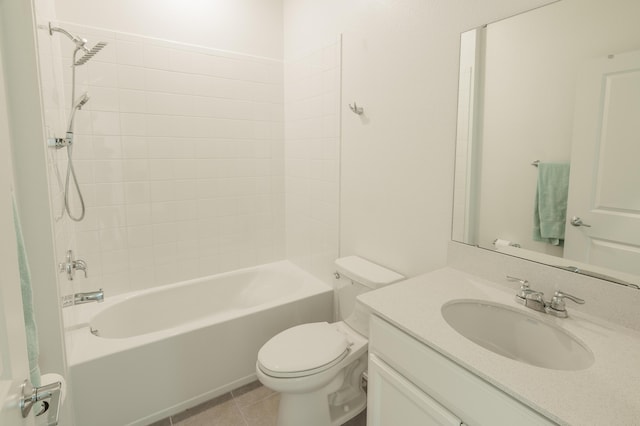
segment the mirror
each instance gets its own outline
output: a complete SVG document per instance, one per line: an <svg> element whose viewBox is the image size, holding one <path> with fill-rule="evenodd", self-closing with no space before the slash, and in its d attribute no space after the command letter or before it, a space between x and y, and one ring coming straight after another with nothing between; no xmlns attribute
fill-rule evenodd
<svg viewBox="0 0 640 426"><path fill-rule="evenodd" d="M561 0L549 5L463 33L461 38L460 77L452 239L457 241L606 279L640 289L640 86L640 2L636 0Z"/></svg>

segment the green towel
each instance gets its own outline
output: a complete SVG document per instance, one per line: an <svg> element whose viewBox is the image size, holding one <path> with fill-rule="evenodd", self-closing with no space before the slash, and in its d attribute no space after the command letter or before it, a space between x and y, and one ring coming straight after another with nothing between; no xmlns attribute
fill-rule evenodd
<svg viewBox="0 0 640 426"><path fill-rule="evenodd" d="M41 386L41 376L38 362L39 354L39 349L37 329L34 312L30 272L27 259L19 216L18 217L16 204L14 198L13 205L14 224L18 249L18 258L23 307L26 335L31 384L35 387Z"/></svg>
<svg viewBox="0 0 640 426"><path fill-rule="evenodd" d="M534 216L533 239L537 241L542 241L557 246L563 244L565 231L570 165L567 163L539 163L538 168L538 178L536 195L534 205Z"/></svg>

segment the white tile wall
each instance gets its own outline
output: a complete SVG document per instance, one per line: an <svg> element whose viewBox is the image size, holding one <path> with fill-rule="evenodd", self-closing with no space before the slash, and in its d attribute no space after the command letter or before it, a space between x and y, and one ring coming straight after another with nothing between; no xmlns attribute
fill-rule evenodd
<svg viewBox="0 0 640 426"><path fill-rule="evenodd" d="M91 99L76 116L74 162L88 208L85 220L77 223L62 218L56 232L61 253L69 245L89 264L89 280L77 280L74 288L61 289L63 293L104 288L107 294L115 294L276 260L284 258L284 158L283 65L281 61L236 54L78 26L65 23L63 28L88 38L91 44L103 39L110 44L88 63L77 69L76 97L88 90ZM47 30L40 30L43 84L48 126L52 135L63 136L70 102L71 78L68 65L73 46L67 39L48 36ZM51 191L56 209L60 208L61 193L55 174L51 172ZM64 174L64 149L52 154L51 169L56 164Z"/></svg>
<svg viewBox="0 0 640 426"><path fill-rule="evenodd" d="M287 258L327 282L332 284L333 261L339 256L339 194L340 138L340 97L341 41L336 42L285 64L285 168L286 218L286 236Z"/></svg>

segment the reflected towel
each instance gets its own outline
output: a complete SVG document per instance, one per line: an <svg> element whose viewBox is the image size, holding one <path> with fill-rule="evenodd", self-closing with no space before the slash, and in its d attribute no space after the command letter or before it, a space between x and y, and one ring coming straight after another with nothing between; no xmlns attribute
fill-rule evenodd
<svg viewBox="0 0 640 426"><path fill-rule="evenodd" d="M542 241L554 245L562 245L564 240L570 168L569 163L544 163L540 162L538 166L538 175L537 190L534 205L534 216L533 239L537 241Z"/></svg>
<svg viewBox="0 0 640 426"><path fill-rule="evenodd" d="M18 251L18 258L23 307L25 326L30 374L30 381L34 387L40 386L41 378L40 370L38 365L39 351L38 337L33 305L33 300L30 271L29 269L19 216L18 217L16 204L14 198L13 203L14 224Z"/></svg>

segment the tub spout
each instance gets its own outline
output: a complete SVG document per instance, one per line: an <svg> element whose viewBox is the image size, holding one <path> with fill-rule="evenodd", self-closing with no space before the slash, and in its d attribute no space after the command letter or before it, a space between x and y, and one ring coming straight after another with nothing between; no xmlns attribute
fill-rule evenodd
<svg viewBox="0 0 640 426"><path fill-rule="evenodd" d="M78 304L82 304L92 302L97 302L99 303L104 301L104 292L101 288L97 291L82 293L78 293L74 294L74 305Z"/></svg>

